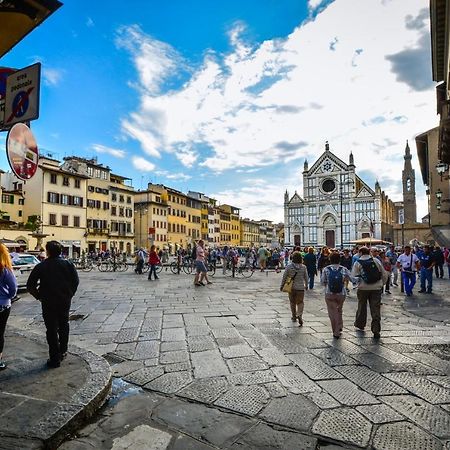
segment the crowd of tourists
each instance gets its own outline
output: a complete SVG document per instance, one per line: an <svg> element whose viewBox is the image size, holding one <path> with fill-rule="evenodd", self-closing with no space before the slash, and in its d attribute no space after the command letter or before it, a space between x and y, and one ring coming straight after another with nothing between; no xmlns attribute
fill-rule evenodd
<svg viewBox="0 0 450 450"><path fill-rule="evenodd" d="M420 280L420 294L432 294L433 272L436 278L444 278L444 266L447 265L449 279L450 277L450 252L448 248L427 245L413 248L407 245L399 251L393 245L386 251L382 249L364 247L340 251L323 248L317 253L312 247L303 249L297 247L293 249L281 281L280 290L288 292L293 321L298 321L299 327L303 325L304 292L314 288L316 275L320 275L320 283L325 289L325 298L334 338L339 338L343 330L342 312L345 299L350 292L350 282L357 293L358 305L354 324L357 330L364 331L367 323L367 305L369 305L371 316L371 330L375 339L380 339L381 324L381 315L380 311L382 294L390 295L392 286L399 287L399 274L402 291L409 297L413 295L413 291L418 275Z"/></svg>

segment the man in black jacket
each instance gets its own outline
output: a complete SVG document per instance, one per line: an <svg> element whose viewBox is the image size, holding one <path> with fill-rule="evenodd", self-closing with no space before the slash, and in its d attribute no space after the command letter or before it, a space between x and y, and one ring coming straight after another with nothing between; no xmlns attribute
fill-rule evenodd
<svg viewBox="0 0 450 450"><path fill-rule="evenodd" d="M49 359L46 364L50 368L55 368L60 366L60 361L66 356L69 336L69 312L71 304L71 300L77 289L79 282L78 274L73 264L61 257L61 245L56 241L49 241L46 245L47 259L35 266L29 277L27 284L27 288L31 295L32 295L42 303L42 312L44 321L46 328L46 335L49 348Z"/></svg>

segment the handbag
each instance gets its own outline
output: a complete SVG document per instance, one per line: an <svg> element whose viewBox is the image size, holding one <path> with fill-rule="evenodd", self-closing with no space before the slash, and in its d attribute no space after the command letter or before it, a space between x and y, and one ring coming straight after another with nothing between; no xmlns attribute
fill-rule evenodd
<svg viewBox="0 0 450 450"><path fill-rule="evenodd" d="M292 291L293 283L296 276L298 272L296 271L293 277L288 277L283 285L282 290L282 292L291 293Z"/></svg>

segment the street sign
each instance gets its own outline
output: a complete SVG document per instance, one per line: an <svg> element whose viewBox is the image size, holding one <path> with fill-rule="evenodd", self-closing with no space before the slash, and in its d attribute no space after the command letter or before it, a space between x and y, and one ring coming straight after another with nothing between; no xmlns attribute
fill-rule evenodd
<svg viewBox="0 0 450 450"><path fill-rule="evenodd" d="M402 225L404 224L404 209L399 209L398 212L398 223Z"/></svg>
<svg viewBox="0 0 450 450"><path fill-rule="evenodd" d="M39 157L38 149L36 141L30 129L25 124L17 123L8 132L6 143L6 150L8 161L13 172L17 177L25 181L33 177L37 169Z"/></svg>
<svg viewBox="0 0 450 450"><path fill-rule="evenodd" d="M19 70L8 76L6 82L5 103L5 107L3 124L3 128L9 128L16 123L21 122L25 122L39 118L39 103L40 81L41 64L37 63L20 70Z"/></svg>
<svg viewBox="0 0 450 450"><path fill-rule="evenodd" d="M6 81L8 76L15 72L15 69L3 67L1 67L0 70L0 130L3 123L4 115L5 96L6 94Z"/></svg>

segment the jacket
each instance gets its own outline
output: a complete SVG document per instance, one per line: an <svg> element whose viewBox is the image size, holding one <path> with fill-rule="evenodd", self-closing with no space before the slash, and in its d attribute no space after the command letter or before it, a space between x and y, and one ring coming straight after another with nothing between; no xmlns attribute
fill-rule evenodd
<svg viewBox="0 0 450 450"><path fill-rule="evenodd" d="M27 286L28 291L38 300L45 301L50 303L70 300L76 292L79 282L77 271L72 263L60 257L50 257L35 266L28 279Z"/></svg>
<svg viewBox="0 0 450 450"><path fill-rule="evenodd" d="M354 263L351 274L353 277L358 279L357 289L366 290L380 290L387 282L389 275L389 273L384 269L382 264L377 258L373 258L373 260L379 269L381 273L381 279L376 282L371 284L367 284L362 278L362 267L359 261L363 261L372 258L370 255L361 255L358 261Z"/></svg>
<svg viewBox="0 0 450 450"><path fill-rule="evenodd" d="M288 276L291 277L295 276L293 284L293 290L303 290L307 289L308 283L308 278L306 266L302 264L295 264L290 262L284 271L280 287L280 291L285 283Z"/></svg>
<svg viewBox="0 0 450 450"><path fill-rule="evenodd" d="M158 255L155 251L151 251L149 255L149 258L148 263L151 265L156 265L160 264L160 259Z"/></svg>

